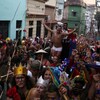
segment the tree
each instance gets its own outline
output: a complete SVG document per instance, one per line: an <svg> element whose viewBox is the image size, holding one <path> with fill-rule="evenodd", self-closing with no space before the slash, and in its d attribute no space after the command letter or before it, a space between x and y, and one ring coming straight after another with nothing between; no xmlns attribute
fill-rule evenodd
<svg viewBox="0 0 100 100"><path fill-rule="evenodd" d="M95 18L97 21L98 32L100 32L100 12L98 10L95 16Z"/></svg>

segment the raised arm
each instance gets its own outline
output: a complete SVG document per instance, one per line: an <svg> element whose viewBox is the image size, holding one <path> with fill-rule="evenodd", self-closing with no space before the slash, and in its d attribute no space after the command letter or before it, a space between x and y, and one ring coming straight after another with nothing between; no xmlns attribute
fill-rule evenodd
<svg viewBox="0 0 100 100"><path fill-rule="evenodd" d="M62 36L67 36L71 34L75 31L77 30L75 29L70 32L66 31L67 32L62 31Z"/></svg>
<svg viewBox="0 0 100 100"><path fill-rule="evenodd" d="M54 33L54 31L50 28L44 23L45 24L43 24L46 29L52 33Z"/></svg>
<svg viewBox="0 0 100 100"><path fill-rule="evenodd" d="M71 34L77 30L75 29L73 29L70 33L69 31L67 35Z"/></svg>

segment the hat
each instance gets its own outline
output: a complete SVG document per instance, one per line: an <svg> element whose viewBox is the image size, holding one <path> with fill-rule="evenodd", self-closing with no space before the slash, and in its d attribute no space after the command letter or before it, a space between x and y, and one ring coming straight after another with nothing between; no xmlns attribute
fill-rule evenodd
<svg viewBox="0 0 100 100"><path fill-rule="evenodd" d="M48 86L49 80L44 80L41 75L37 82L37 85L41 85L45 87L47 87Z"/></svg>
<svg viewBox="0 0 100 100"><path fill-rule="evenodd" d="M9 42L11 40L8 36L6 39L6 42Z"/></svg>
<svg viewBox="0 0 100 100"><path fill-rule="evenodd" d="M61 22L57 22L57 25L63 26L63 23Z"/></svg>
<svg viewBox="0 0 100 100"><path fill-rule="evenodd" d="M22 64L19 64L19 66L14 68L14 75L18 75L22 74L27 75L27 71L26 67L22 66Z"/></svg>
<svg viewBox="0 0 100 100"><path fill-rule="evenodd" d="M30 67L33 69L37 69L38 71L41 63L39 60L33 60L31 64L30 63Z"/></svg>
<svg viewBox="0 0 100 100"><path fill-rule="evenodd" d="M43 54L47 53L45 50L41 49L37 51L36 50L35 54Z"/></svg>

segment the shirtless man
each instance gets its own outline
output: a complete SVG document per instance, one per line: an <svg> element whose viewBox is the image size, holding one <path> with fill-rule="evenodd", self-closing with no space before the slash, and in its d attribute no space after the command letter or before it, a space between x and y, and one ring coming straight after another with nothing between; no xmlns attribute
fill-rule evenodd
<svg viewBox="0 0 100 100"><path fill-rule="evenodd" d="M52 33L52 41L53 45L51 49L51 54L53 57L56 56L59 58L61 54L62 50L62 42L61 42L64 37L74 32L76 29L75 29L71 32L68 33L67 31L65 32L63 31L61 22L59 23L58 23L56 31L55 31L51 29L45 24L44 25L45 28Z"/></svg>

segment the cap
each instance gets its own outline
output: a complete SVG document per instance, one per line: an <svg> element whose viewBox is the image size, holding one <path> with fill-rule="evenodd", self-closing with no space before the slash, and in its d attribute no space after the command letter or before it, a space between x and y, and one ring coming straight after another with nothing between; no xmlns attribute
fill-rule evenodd
<svg viewBox="0 0 100 100"><path fill-rule="evenodd" d="M33 61L29 64L32 69L35 69L39 70L39 68L41 64L42 63L38 60L31 60Z"/></svg>

